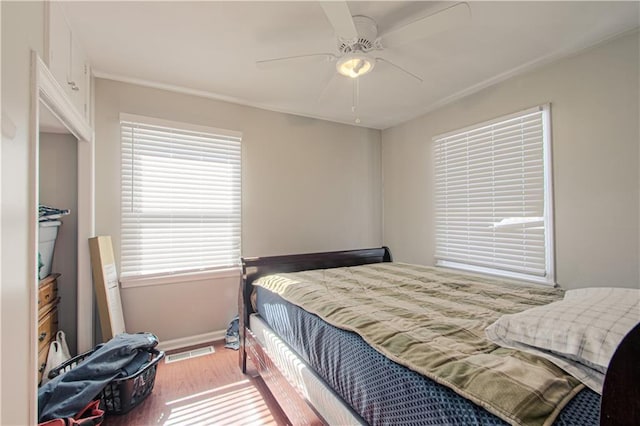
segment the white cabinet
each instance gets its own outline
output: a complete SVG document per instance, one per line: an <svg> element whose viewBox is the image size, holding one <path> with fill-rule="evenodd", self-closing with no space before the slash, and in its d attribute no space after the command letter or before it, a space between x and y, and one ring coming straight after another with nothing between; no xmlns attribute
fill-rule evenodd
<svg viewBox="0 0 640 426"><path fill-rule="evenodd" d="M67 21L62 3L50 1L45 3L47 12L46 21L47 27L45 31L45 60L49 69L76 108L87 122L91 124L91 88L90 67L86 56L80 44Z"/></svg>

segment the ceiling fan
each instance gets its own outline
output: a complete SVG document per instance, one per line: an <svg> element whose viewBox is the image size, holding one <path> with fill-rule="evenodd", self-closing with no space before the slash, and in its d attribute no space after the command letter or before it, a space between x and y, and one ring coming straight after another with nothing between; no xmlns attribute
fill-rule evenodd
<svg viewBox="0 0 640 426"><path fill-rule="evenodd" d="M380 53L386 49L416 41L445 30L464 24L470 18L470 9L467 3L457 3L428 16L420 18L412 22L379 34L376 22L369 17L358 15L352 16L346 1L322 1L320 3L329 21L332 25L336 36L338 53L314 53L261 60L256 62L258 67L263 68L303 59L323 59L329 62L336 62L336 70L341 75L356 79L372 71L377 63L384 63L401 72L419 83L423 81L421 77L384 58Z"/></svg>

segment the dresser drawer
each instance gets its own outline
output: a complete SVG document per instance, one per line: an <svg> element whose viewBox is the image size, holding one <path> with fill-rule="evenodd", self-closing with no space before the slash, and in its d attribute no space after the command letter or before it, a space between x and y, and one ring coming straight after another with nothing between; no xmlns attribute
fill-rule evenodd
<svg viewBox="0 0 640 426"><path fill-rule="evenodd" d="M38 356L38 383L40 383L42 379L44 370L46 366L47 357L48 355L48 351L50 346L49 341L46 346L41 350L39 351Z"/></svg>
<svg viewBox="0 0 640 426"><path fill-rule="evenodd" d="M54 281L50 281L39 287L38 296L38 306L39 308L50 303L52 301L56 299L58 291L57 280L52 280Z"/></svg>
<svg viewBox="0 0 640 426"><path fill-rule="evenodd" d="M58 329L58 311L57 306L47 314L39 321L38 326L38 351L41 351L48 346Z"/></svg>
<svg viewBox="0 0 640 426"><path fill-rule="evenodd" d="M38 318L42 319L44 315L53 308L57 302L58 294L58 284L57 279L61 274L52 274L40 281L38 289Z"/></svg>

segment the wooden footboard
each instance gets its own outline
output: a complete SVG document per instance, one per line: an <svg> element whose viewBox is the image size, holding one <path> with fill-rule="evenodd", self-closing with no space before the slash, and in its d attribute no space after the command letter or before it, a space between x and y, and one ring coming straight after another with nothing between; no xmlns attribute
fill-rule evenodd
<svg viewBox="0 0 640 426"><path fill-rule="evenodd" d="M613 356L606 375L603 390L600 417L600 423L604 426L612 425L619 426L625 426L640 425L640 322L628 333L619 346Z"/></svg>

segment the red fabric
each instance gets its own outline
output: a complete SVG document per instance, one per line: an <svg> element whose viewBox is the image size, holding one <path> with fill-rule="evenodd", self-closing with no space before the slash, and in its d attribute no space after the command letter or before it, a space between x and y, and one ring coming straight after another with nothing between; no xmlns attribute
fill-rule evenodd
<svg viewBox="0 0 640 426"><path fill-rule="evenodd" d="M102 424L105 412L99 406L100 402L99 400L95 400L86 405L81 411L72 418L60 418L41 423L37 426L97 426Z"/></svg>

